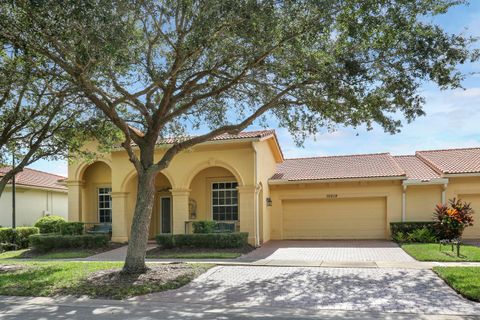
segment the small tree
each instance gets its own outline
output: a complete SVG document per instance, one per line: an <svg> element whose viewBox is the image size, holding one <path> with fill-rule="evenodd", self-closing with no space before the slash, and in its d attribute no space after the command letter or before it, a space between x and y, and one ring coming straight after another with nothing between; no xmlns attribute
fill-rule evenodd
<svg viewBox="0 0 480 320"><path fill-rule="evenodd" d="M435 209L434 218L435 223L434 227L440 239L448 239L446 240L460 239L465 228L473 225L473 214L474 212L469 203L464 202L459 199L458 200L454 198L449 201L449 205L443 204L438 204Z"/></svg>

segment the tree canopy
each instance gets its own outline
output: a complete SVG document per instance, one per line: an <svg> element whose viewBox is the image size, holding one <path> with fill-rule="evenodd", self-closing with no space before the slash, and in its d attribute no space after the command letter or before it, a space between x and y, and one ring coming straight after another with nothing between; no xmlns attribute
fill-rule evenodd
<svg viewBox="0 0 480 320"><path fill-rule="evenodd" d="M80 152L85 139L93 139L104 124L95 117L95 109L88 105L80 93L68 82L61 80L60 70L54 65L50 64L40 57L15 50L7 44L0 52L0 164L10 169L3 171L0 180L0 195L13 176L27 166L40 159L50 159L67 158L70 153ZM17 160L12 164L13 156Z"/></svg>

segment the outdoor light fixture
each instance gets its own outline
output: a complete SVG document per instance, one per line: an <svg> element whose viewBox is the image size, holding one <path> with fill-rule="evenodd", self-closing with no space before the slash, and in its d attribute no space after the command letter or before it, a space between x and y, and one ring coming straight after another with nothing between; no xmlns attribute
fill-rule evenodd
<svg viewBox="0 0 480 320"><path fill-rule="evenodd" d="M272 206L272 199L269 197L267 197L266 200L266 205L270 207Z"/></svg>

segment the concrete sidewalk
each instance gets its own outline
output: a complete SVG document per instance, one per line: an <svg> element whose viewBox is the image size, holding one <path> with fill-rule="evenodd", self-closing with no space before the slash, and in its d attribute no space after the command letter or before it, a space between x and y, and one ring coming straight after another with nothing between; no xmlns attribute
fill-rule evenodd
<svg viewBox="0 0 480 320"><path fill-rule="evenodd" d="M0 319L4 320L17 319L29 320L46 319L79 320L102 319L111 320L138 319L148 320L155 319L202 319L206 320L221 319L239 320L244 319L290 319L294 320L307 319L324 319L328 320L347 319L358 319L362 320L373 319L407 320L414 319L435 320L446 319L444 320L479 319L473 315L456 315L432 314L376 312L345 310L304 310L300 308L242 307L236 307L229 305L221 306L202 303L198 304L187 302L148 302L108 300L68 297L47 298L19 297L10 297L0 296Z"/></svg>

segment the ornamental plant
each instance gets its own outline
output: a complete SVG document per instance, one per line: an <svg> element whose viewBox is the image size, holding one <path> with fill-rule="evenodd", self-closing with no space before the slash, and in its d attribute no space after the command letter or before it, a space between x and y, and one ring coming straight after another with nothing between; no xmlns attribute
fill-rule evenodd
<svg viewBox="0 0 480 320"><path fill-rule="evenodd" d="M435 209L434 218L435 223L434 228L441 239L447 239L449 240L462 238L461 237L465 228L469 226L473 226L473 214L474 212L470 204L455 198L449 200L449 205L442 204L438 204Z"/></svg>

